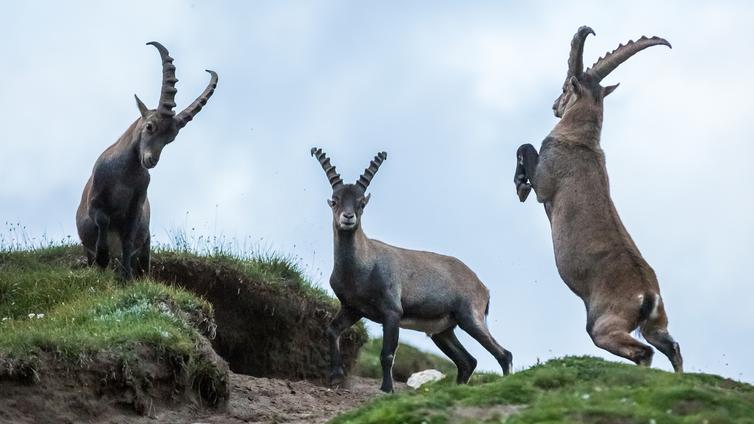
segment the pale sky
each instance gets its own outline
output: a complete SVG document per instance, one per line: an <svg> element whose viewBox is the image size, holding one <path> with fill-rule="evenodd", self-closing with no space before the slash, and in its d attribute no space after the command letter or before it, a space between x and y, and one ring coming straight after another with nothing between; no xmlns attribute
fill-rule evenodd
<svg viewBox="0 0 754 424"><path fill-rule="evenodd" d="M512 181L517 146L528 141L538 146L556 122L550 108L562 85L571 36L580 25L590 25L598 35L587 39L584 62L591 65L602 53L643 34L663 36L674 48L653 47L636 55L603 82L622 85L606 101L602 138L614 200L625 225L658 276L674 336L681 344L687 371L705 371L754 383L754 287L750 269L754 259L753 118L751 69L754 64L754 6L747 2L619 2L529 2L525 6L504 2L235 2L4 2L1 15L0 78L4 81L0 106L0 220L24 224L32 234L58 238L76 234L74 214L94 161L138 116L133 93L155 108L161 80L159 55L146 41L159 40L169 49L177 67L179 110L205 89L208 68L219 72L218 88L206 107L164 151L149 188L154 237L167 242L170 228L196 229L192 234L236 238L298 256L314 281L327 288L332 261L331 213L325 202L331 190L318 163L308 155L312 145L324 148L346 181L355 181L377 151L387 150L389 156L370 186L372 197L363 219L365 234L391 244L457 256L473 269L491 290L490 327L497 340L513 353L516 370L559 355L588 354L619 360L594 346L585 331L584 304L563 284L555 268L548 222L541 204L518 202ZM492 357L467 336L461 338L485 370L500 370ZM425 334L403 330L401 339L439 353ZM670 370L666 357L656 354L654 366Z"/></svg>

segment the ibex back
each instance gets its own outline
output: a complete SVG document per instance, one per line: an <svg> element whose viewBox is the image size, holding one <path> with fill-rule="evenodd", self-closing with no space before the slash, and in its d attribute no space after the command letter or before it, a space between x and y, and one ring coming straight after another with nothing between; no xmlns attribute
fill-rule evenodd
<svg viewBox="0 0 754 424"><path fill-rule="evenodd" d="M506 375L510 372L513 355L497 343L488 330L485 320L489 304L489 292L473 271L456 258L428 252L401 249L367 237L361 227L361 217L370 197L365 191L379 167L387 156L385 152L379 153L355 184L345 184L322 150L314 148L310 151L320 162L332 187L332 198L327 200L333 212L334 266L330 279L331 286L342 306L327 331L331 347L331 384L340 384L344 378L339 343L340 334L363 317L383 325L383 345L381 353L381 363L383 375L382 390L388 392L393 390L392 368L394 355L398 344L399 327L426 332L443 353L449 356L458 368L457 383L466 383L475 369L477 362L464 348L454 334L454 327L459 326L474 338L496 358Z"/></svg>
<svg viewBox="0 0 754 424"><path fill-rule="evenodd" d="M556 264L561 277L571 290L584 301L587 313L587 330L596 345L616 355L629 359L640 365L651 365L653 349L633 338L629 333L638 327L646 340L668 357L677 372L682 372L682 359L679 346L667 331L668 322L655 273L642 256L620 219L611 198L604 154L600 146L600 137L603 114L603 101L618 85L602 87L600 81L635 53L654 45L671 45L660 37L642 38L618 48L597 61L591 68L584 71L582 58L585 39L593 30L582 26L573 38L566 77L562 92L553 105L554 114L561 119L543 142L539 154L530 143L522 146L517 151L517 166L514 180L520 200L525 201L532 187L550 219Z"/></svg>
<svg viewBox="0 0 754 424"><path fill-rule="evenodd" d="M166 48L156 42L151 42L158 50L162 60L163 74L162 89L158 109L150 110L136 97L137 106L141 115L114 144L107 148L97 159L90 177L85 186L76 215L78 234L85 248L89 265L94 263L103 268L108 266L111 255L120 257L120 278L129 280L135 275L140 276L149 272L150 256L150 234L149 230L150 212L147 190L150 180L149 170L158 164L163 147L175 139L179 131L200 111L214 91L218 78L215 72L209 71L211 78L207 88L193 103L177 115L172 109L176 106L174 101L176 90L175 66ZM132 265L132 256L136 261Z"/></svg>

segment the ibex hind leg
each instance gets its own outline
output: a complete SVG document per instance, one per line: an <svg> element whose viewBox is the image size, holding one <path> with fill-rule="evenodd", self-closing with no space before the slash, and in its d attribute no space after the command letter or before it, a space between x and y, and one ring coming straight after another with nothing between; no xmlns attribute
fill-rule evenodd
<svg viewBox="0 0 754 424"><path fill-rule="evenodd" d="M469 312L460 314L456 318L461 328L484 347L497 360L501 367L504 375L508 375L512 369L512 353L503 348L494 338L491 334L484 319L484 313Z"/></svg>
<svg viewBox="0 0 754 424"><path fill-rule="evenodd" d="M668 321L661 298L657 300L657 305L641 328L642 335L649 343L661 352L670 360L675 372L679 373L683 373L683 361L679 345L673 338L667 330Z"/></svg>
<svg viewBox="0 0 754 424"><path fill-rule="evenodd" d="M669 359L676 373L683 373L683 361L679 345L665 329L664 331L658 331L651 333L641 333L647 341L661 352Z"/></svg>
<svg viewBox="0 0 754 424"><path fill-rule="evenodd" d="M589 333L595 345L611 353L632 361L638 365L650 367L654 353L651 347L639 342L628 333L633 330L636 320L633 325L627 321L618 317L610 316L603 316L596 320Z"/></svg>
<svg viewBox="0 0 754 424"><path fill-rule="evenodd" d="M476 368L477 362L475 358L466 350L454 334L454 330L452 327L442 332L434 335L433 334L432 339L439 349L453 361L457 368L457 378L456 380L458 384L466 384Z"/></svg>

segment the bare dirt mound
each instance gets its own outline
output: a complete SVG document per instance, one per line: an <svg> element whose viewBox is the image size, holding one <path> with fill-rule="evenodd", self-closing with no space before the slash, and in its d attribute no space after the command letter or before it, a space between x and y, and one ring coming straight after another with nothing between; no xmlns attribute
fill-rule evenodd
<svg viewBox="0 0 754 424"><path fill-rule="evenodd" d="M358 377L349 377L345 387L331 389L304 381L291 381L279 379L260 378L231 373L230 378L231 387L230 400L225 411L204 410L191 406L156 411L152 418L142 417L135 420L124 421L117 417L112 417L107 423L130 423L145 424L157 422L164 423L205 423L212 424L231 423L280 423L309 424L324 423L340 414L353 409L378 396L384 395L379 389L380 381ZM395 389L399 391L407 389L405 385L397 383Z"/></svg>
<svg viewBox="0 0 754 424"><path fill-rule="evenodd" d="M203 297L215 306L216 336L212 342L214 348L228 363L233 372L259 377L271 377L297 380L304 379L324 382L327 376L329 352L325 331L337 308L331 301L314 296L301 288L293 281L278 281L273 284L263 281L254 281L230 263L219 261L212 262L204 258L162 253L155 258L152 265L152 278L182 287ZM353 328L343 333L340 341L347 373L354 364L360 348L367 340L366 334Z"/></svg>
<svg viewBox="0 0 754 424"><path fill-rule="evenodd" d="M187 405L225 409L229 395L228 372L224 361L216 355L207 341L201 352L218 367L223 374L219 381L217 375L205 376L200 372L190 376L181 362L183 358L167 356L144 344L135 350L135 357L126 362L122 357L102 351L78 364L65 360L61 360L51 353L44 353L33 361L21 362L6 358L0 359L0 423L57 423L108 422L115 417L119 417L120 422L128 422L143 416L154 416L154 411Z"/></svg>

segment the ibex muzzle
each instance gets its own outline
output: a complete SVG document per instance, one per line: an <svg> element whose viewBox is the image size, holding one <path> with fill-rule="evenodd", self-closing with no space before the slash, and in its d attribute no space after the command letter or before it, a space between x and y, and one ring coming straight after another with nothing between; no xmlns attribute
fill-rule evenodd
<svg viewBox="0 0 754 424"><path fill-rule="evenodd" d="M550 223L557 268L567 286L584 301L587 312L587 330L597 346L642 365L651 365L653 349L630 336L630 332L638 327L647 341L668 357L677 373L683 371L680 349L667 330L668 321L656 276L653 270L644 259L620 219L611 199L604 154L599 144L603 114L603 101L618 85L602 87L599 82L635 53L654 45L671 45L660 37L644 37L620 46L599 60L589 69L583 70L583 47L587 36L595 33L590 27L581 27L573 37L566 78L561 93L552 106L555 116L562 118L541 145L539 154L531 144L522 145L517 151L514 181L519 198L523 203L533 188L539 202L543 203Z"/></svg>
<svg viewBox="0 0 754 424"><path fill-rule="evenodd" d="M213 94L218 78L216 72L208 71L211 77L207 88L193 103L177 115L173 112L176 89L175 65L166 48L157 42L150 42L158 51L162 60L163 77L161 93L158 108L152 111L136 96L136 103L141 115L114 144L109 147L100 155L86 184L76 216L78 233L86 251L89 264L95 263L103 268L108 266L111 254L120 256L120 278L132 279L134 266L138 276L149 272L150 239L149 226L150 213L147 191L150 180L149 170L157 165L164 147L175 139L178 133L202 108ZM132 257L136 259L132 267Z"/></svg>

